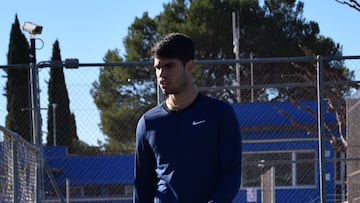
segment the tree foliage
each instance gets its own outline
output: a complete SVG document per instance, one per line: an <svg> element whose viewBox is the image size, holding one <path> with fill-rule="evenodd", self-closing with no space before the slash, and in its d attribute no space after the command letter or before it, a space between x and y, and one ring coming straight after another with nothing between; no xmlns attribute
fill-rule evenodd
<svg viewBox="0 0 360 203"><path fill-rule="evenodd" d="M304 56L303 47L307 47L317 54L325 55L337 53L341 50L331 39L319 35L319 28L317 23L312 21L307 22L302 15L304 4L293 0L273 0L265 1L262 8L257 0L229 1L218 1L204 0L202 1L174 1L164 6L164 12L155 18L159 21L158 29L160 34L171 32L184 32L193 38L197 47L197 59L223 59L234 58L232 35L232 13L236 12L239 17L240 33L240 56L247 59L251 54L257 57L271 57ZM207 86L208 81L212 81L212 85L219 86L230 86L234 84L235 78L235 67L229 67L222 65L206 65L195 70L195 79L198 86ZM302 74L301 70L294 69L291 65L263 64L256 67L254 75L256 75L255 84L268 83L287 82L292 79L283 76L287 75ZM209 95L232 102L237 101L233 90L223 89L225 91L205 92ZM242 84L250 84L250 66L242 66L240 72ZM277 94L276 100L286 100L288 93L298 98L304 95L302 91L285 92L281 89ZM266 89L257 89L255 93L257 101L263 101ZM242 90L242 102L250 101L250 91ZM315 97L314 90L308 89L309 93L307 100Z"/></svg>
<svg viewBox="0 0 360 203"><path fill-rule="evenodd" d="M105 148L108 153L122 153L127 154L133 152L135 143L134 130L141 111L145 111L154 101L154 81L149 81L149 77L145 76L146 70L142 67L104 66L100 71L99 82L94 82L91 92L95 102L101 113L101 129L106 136L107 134L107 143L105 143ZM117 49L108 51L103 61L107 63L121 62L124 60L119 56L119 52ZM133 72L137 70L139 72Z"/></svg>
<svg viewBox="0 0 360 203"><path fill-rule="evenodd" d="M117 66L106 66L100 69L99 82L94 82L91 93L97 106L100 110L101 122L101 129L107 137L107 143L105 143L105 150L109 153L122 153L124 154L133 153L135 140L134 135L137 121L143 111L147 109L155 103L156 96L154 90L156 81L153 72L152 66L133 66L129 67ZM146 11L141 18L135 18L134 23L128 28L128 34L124 40L126 51L126 57L127 61L150 61L148 51L153 45L158 37L157 30L157 24L155 20L149 17ZM104 62L109 63L123 62L123 58L119 54L119 50L108 50L104 58Z"/></svg>
<svg viewBox="0 0 360 203"><path fill-rule="evenodd" d="M174 0L163 5L163 11L152 19L146 13L140 18L136 18L133 24L129 27L128 34L124 41L127 61L138 60L149 60L148 51L159 37L170 32L181 32L193 37L196 47L196 59L226 59L235 58L233 47L232 12L239 16L240 54L241 58L248 58L252 55L257 58L329 55L341 55L341 48L332 39L319 34L319 25L313 21L307 21L303 16L304 3L296 0L266 0L262 6L258 0L229 0L225 1L203 0ZM129 112L138 112L155 105L155 80L150 67L126 67L104 67L101 71L99 81L94 83L93 96L101 112L102 130L112 139L118 136L117 141L124 143L120 135L118 127L126 122L136 122L120 120L125 116L129 116ZM265 64L257 64L253 73L256 77L253 84L268 84L315 81L313 77L306 77L307 73L314 77L316 70L311 64L284 64L269 63ZM194 72L196 84L201 87L207 86L210 80L212 86L233 86L236 80L235 67L226 65L198 65ZM272 100L283 101L292 99L299 100L316 100L316 91L313 86L308 88L294 88L290 90L285 88L272 89L276 94L272 98L265 96L269 90L265 88L255 90L255 102ZM237 102L235 90L226 88L222 91L204 91L205 94L231 102ZM250 65L244 65L240 68L241 84L250 84ZM327 64L328 70L347 70L341 63ZM247 102L251 99L250 90L242 90L242 102ZM354 73L343 74L347 71L332 71L347 80L351 79ZM110 57L115 53L108 52L105 61L110 62ZM116 53L116 60L123 60ZM135 129L135 123L131 123L131 128Z"/></svg>
<svg viewBox="0 0 360 203"><path fill-rule="evenodd" d="M31 113L31 102L29 90L29 68L25 69L6 69L7 77L7 81L5 89L6 91L7 105L7 109L8 113L6 117L6 127L11 130L19 134L24 137L28 141L32 141ZM10 40L8 54L7 56L8 64L30 64L30 56L29 58L30 50L29 45L23 33L22 33L17 15L15 17L15 21L12 25L10 36Z"/></svg>
<svg viewBox="0 0 360 203"><path fill-rule="evenodd" d="M140 19L136 17L133 24L129 27L127 37L123 40L126 48L126 54L127 52L126 59L128 61L146 61L150 60L148 52L150 48L158 37L157 30L157 26L156 21L150 18L146 11Z"/></svg>
<svg viewBox="0 0 360 203"><path fill-rule="evenodd" d="M62 66L55 66L50 68L50 78L48 84L48 97L49 101L48 106L48 121L47 125L48 129L47 140L47 145L51 146L54 145L54 129L56 129L56 144L59 145L67 146L70 153L75 153L77 150L78 135L77 137L75 118L74 114L70 112L68 91L66 87L64 74ZM57 39L53 45L51 61L56 62L62 61L61 56L59 42ZM54 127L53 123L54 119L56 122ZM53 104L56 104L55 110ZM57 118L55 119L54 114Z"/></svg>

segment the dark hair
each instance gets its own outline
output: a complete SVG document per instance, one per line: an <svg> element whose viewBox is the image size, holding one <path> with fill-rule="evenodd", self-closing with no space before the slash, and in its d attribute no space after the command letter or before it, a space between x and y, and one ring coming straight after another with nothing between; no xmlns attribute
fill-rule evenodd
<svg viewBox="0 0 360 203"><path fill-rule="evenodd" d="M165 58L176 58L180 60L185 64L186 63L190 60L195 58L195 49L194 44L192 40L189 36L179 33L170 33L160 38L159 40L151 50L151 53L152 57Z"/></svg>

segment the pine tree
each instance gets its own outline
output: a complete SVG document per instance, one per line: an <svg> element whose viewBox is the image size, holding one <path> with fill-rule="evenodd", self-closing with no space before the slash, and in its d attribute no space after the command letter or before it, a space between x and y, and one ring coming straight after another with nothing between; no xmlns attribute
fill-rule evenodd
<svg viewBox="0 0 360 203"><path fill-rule="evenodd" d="M50 77L48 85L48 95L49 99L48 108L48 125L47 145L54 145L54 131L53 120L55 114L56 128L56 144L66 146L68 147L69 152L75 152L75 146L78 142L78 137L76 131L75 116L70 112L69 103L69 99L68 92L66 86L64 74L62 66L53 66L50 70ZM53 62L60 62L61 58L60 49L58 40L57 39L53 45L52 57L51 60ZM53 111L53 104L56 104L55 113L54 115Z"/></svg>
<svg viewBox="0 0 360 203"><path fill-rule="evenodd" d="M6 85L7 109L8 113L6 117L6 127L11 130L23 136L26 140L30 141L32 140L31 123L31 115L29 78L29 68L25 69L7 69L7 81ZM12 25L10 39L8 54L7 56L8 64L30 64L30 51L29 44L26 38L23 33L22 33L17 15L15 17L15 21Z"/></svg>

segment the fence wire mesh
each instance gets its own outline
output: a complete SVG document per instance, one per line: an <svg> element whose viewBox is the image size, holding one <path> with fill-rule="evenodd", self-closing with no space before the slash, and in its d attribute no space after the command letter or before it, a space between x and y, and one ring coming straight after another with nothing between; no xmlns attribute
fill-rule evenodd
<svg viewBox="0 0 360 203"><path fill-rule="evenodd" d="M18 135L13 132L9 130L4 128L0 128L1 131L0 136L0 140L3 140L0 143L0 169L1 167L0 176L0 202L35 202L37 193L36 186L36 169L38 161L38 157L37 156L39 151L32 145Z"/></svg>
<svg viewBox="0 0 360 203"><path fill-rule="evenodd" d="M310 57L292 58L198 61L194 73L195 81L201 93L223 100L232 104L239 118L243 142L242 186L234 202L261 202L261 176L266 169L273 167L275 172L275 202L319 202L321 192L319 188L320 179L317 111L318 113L317 70L320 61ZM49 136L54 136L57 126L70 121L64 118L55 116L61 114L63 106L49 104L48 89L51 68L45 67L39 69L40 98L43 136L43 144L48 145L43 155L49 166L51 174L44 177L45 185L44 199L48 202L55 202L59 199L54 188L58 186L63 196L69 196L71 201L124 202L132 200L132 156L135 140L135 127L138 119L143 112L157 104L156 85L152 64L146 62L137 64L130 63L108 64L83 64L77 69L64 69L64 73L69 102L69 110L74 114L76 134L80 142L72 150L62 151L61 146L51 148L54 143L47 143ZM358 127L359 119L359 93L355 76L350 83L344 76L350 76L351 72L347 73L340 67L346 67L359 77L360 58L345 58L322 58L324 73L324 84L325 124L324 128L325 148L325 159L326 199L330 202L341 202L359 199L360 195L358 191L360 175L360 139ZM5 126L5 115L7 115L5 90L5 80L1 81L0 88L3 92L0 102L0 124ZM4 154L0 160L1 165L6 164L8 154ZM139 71L138 77L129 76L129 70ZM54 115L57 123L48 129L48 124L53 122ZM65 135L57 134L55 140L63 139ZM51 183L51 176L56 181L55 185ZM247 196L251 190L252 197ZM103 100L95 101L96 97ZM57 105L63 101L56 101Z"/></svg>
<svg viewBox="0 0 360 203"><path fill-rule="evenodd" d="M359 125L360 115L360 101L359 97L354 97L347 100L347 111L347 138L348 144L346 152L349 159L349 161L345 164L347 169L348 191L348 196L349 202L353 202L360 201L360 190L357 188L360 188L360 160L358 159L360 156L360 133L359 135L360 129Z"/></svg>

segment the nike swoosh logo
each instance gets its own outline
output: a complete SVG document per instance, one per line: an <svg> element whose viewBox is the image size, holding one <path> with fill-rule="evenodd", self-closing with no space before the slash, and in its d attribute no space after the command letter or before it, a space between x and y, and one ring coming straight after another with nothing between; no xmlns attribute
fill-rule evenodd
<svg viewBox="0 0 360 203"><path fill-rule="evenodd" d="M203 120L199 121L193 121L192 124L194 126L198 125L202 123L206 122L206 120Z"/></svg>

